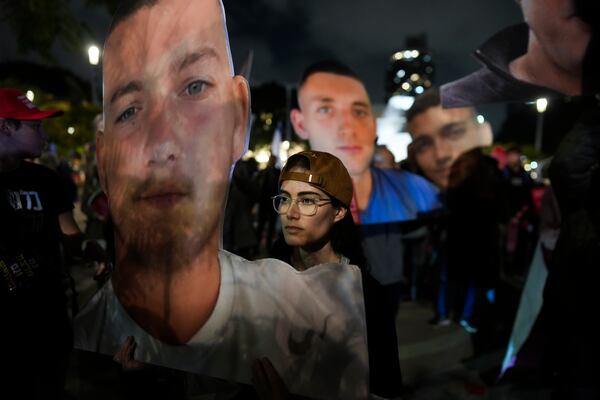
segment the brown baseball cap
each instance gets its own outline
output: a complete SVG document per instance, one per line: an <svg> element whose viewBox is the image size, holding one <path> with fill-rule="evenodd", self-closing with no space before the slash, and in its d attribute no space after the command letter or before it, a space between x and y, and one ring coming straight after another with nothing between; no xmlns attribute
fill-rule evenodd
<svg viewBox="0 0 600 400"><path fill-rule="evenodd" d="M315 151L304 151L293 155L288 159L280 174L279 187L284 180L294 180L308 183L314 186L343 203L347 207L349 207L353 194L353 187L351 178L347 170L339 159L330 153ZM290 170L297 166L300 158L306 160L309 167L303 172L291 172Z"/></svg>

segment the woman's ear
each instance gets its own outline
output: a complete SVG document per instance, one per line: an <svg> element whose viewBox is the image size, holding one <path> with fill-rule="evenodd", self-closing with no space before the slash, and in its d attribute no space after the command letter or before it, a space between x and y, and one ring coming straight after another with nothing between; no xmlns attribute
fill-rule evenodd
<svg viewBox="0 0 600 400"><path fill-rule="evenodd" d="M336 209L336 213L334 217L334 223L335 223L343 219L345 216L347 212L347 208L343 207L339 207Z"/></svg>

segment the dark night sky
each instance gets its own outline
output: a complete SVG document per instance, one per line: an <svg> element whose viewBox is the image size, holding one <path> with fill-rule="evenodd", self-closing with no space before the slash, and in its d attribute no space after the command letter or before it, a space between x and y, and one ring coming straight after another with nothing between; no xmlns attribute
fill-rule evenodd
<svg viewBox="0 0 600 400"><path fill-rule="evenodd" d="M469 54L487 37L502 28L523 20L518 5L510 0L314 0L224 0L227 12L231 43L236 63L240 63L250 48L254 50L254 64L252 70L253 85L273 80L292 85L306 64L322 58L337 58L349 64L364 80L374 103L382 103L384 94L383 87L384 73L390 56L395 50L404 48L406 36L425 33L437 68L435 84L440 84L460 77L476 69L478 65ZM97 44L102 42L111 17L101 8L84 8L84 0L72 0L71 5L75 13L92 28ZM89 72L85 49L79 54L67 54L59 49L54 49L61 63L87 79ZM0 45L0 62L14 59L14 45L11 40L1 40ZM487 109L493 124L497 128L503 114L499 107ZM5 26L0 25L0 37L10 37Z"/></svg>

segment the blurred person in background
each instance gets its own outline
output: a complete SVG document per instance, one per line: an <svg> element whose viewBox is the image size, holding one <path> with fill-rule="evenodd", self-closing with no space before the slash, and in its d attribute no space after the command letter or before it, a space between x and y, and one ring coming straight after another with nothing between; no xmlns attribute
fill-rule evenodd
<svg viewBox="0 0 600 400"><path fill-rule="evenodd" d="M537 239L537 216L533 201L532 192L534 188L534 183L530 175L523 167L522 154L520 148L513 146L507 149L506 165L502 172L506 183L509 220L506 233L506 261L504 271L509 277L513 277L522 282L532 259Z"/></svg>
<svg viewBox="0 0 600 400"><path fill-rule="evenodd" d="M493 159L482 154L480 148L491 145L493 137L489 123L478 123L475 110L470 107L447 109L442 108L439 90L433 87L416 98L414 104L406 113L407 129L413 139L409 149L419 172L437 186L442 192L448 213L433 223L436 229L430 229L437 234L431 238L433 245L432 263L439 272L439 282L436 300L436 316L432 322L443 326L451 323L451 313L469 333L476 333L485 300L484 291L494 289L497 283L495 277L500 266L497 252L500 224L495 196L500 192L499 172Z"/></svg>
<svg viewBox="0 0 600 400"><path fill-rule="evenodd" d="M268 255L270 253L271 247L276 235L275 231L277 219L272 210L272 202L271 197L278 191L278 181L280 170L277 166L277 156L271 155L265 169L261 171L257 174L256 181L259 190L258 209L258 217L257 232L261 250L265 250Z"/></svg>
<svg viewBox="0 0 600 400"><path fill-rule="evenodd" d="M258 188L255 184L255 176L257 172L257 162L252 158L245 160L240 160L235 164L229 188L229 192L225 209L225 213L223 231L223 248L247 259L252 259L257 255L256 250L259 243L257 233L254 227L254 217L252 212L259 195Z"/></svg>
<svg viewBox="0 0 600 400"><path fill-rule="evenodd" d="M55 172L45 167L24 160L39 157L48 137L42 125L44 119L62 115L60 110L39 110L20 90L0 87L0 219L2 226L0 233L0 292L3 327L0 331L0 351L4 374L3 392L10 398L37 399L62 399L69 356L72 346L72 334L63 282L66 274L60 248L88 259L106 261L104 252L96 242L85 241L73 217L73 205L61 180Z"/></svg>
<svg viewBox="0 0 600 400"><path fill-rule="evenodd" d="M377 145L373 156L372 165L377 168L384 169L394 169L398 168L395 159L394 154L384 145Z"/></svg>
<svg viewBox="0 0 600 400"><path fill-rule="evenodd" d="M600 92L600 2L587 0L554 0L545 2L533 0L520 0L525 23L502 31L482 46L476 53L484 68L476 73L441 87L444 106L454 107L501 101L532 101L540 97L583 96L575 100L580 108L578 120L564 137L553 158L549 174L560 210L561 218L560 233L554 250L545 288L542 313L547 316L545 330L549 335L545 369L551 372L556 398L595 399L600 398L600 386L597 379L600 371L597 361L600 357L599 330L591 315L596 313L596 287L600 277L597 265L600 254L600 177L597 166L600 159L600 106L597 98Z"/></svg>

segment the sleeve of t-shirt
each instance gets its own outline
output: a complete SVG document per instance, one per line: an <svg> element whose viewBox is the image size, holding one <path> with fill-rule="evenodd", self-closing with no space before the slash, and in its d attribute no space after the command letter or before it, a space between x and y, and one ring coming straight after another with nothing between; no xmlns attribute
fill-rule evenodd
<svg viewBox="0 0 600 400"><path fill-rule="evenodd" d="M411 181L415 189L414 193L418 193L417 206L419 212L426 212L438 209L442 207L438 189L428 181L420 176L411 173Z"/></svg>

